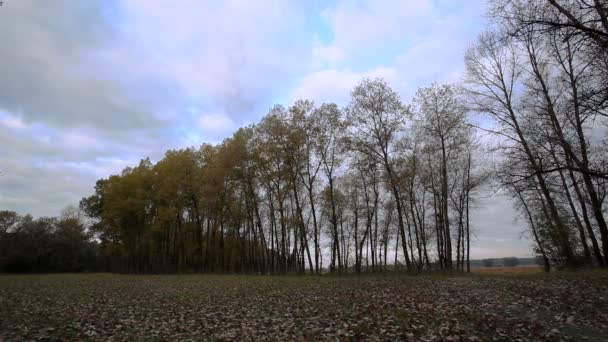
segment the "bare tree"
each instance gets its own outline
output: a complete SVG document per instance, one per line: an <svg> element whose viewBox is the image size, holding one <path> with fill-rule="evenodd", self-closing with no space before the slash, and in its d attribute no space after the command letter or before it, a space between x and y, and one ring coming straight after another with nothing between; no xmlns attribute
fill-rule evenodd
<svg viewBox="0 0 608 342"><path fill-rule="evenodd" d="M388 86L386 82L380 79L371 80L366 79L356 86L351 95L351 100L347 108L347 120L351 126L349 138L350 145L356 150L371 157L383 166L386 173L387 182L393 194L396 205L398 222L403 250L407 267L411 270L411 262L407 248L408 244L406 240L404 213L398 183L394 169L393 159L396 152L395 145L403 129L408 112L401 102L398 95Z"/></svg>

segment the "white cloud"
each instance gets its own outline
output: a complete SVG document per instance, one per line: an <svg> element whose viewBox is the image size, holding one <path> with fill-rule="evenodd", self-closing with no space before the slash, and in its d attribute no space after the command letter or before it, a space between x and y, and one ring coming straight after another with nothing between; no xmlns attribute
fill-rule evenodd
<svg viewBox="0 0 608 342"><path fill-rule="evenodd" d="M395 44L402 44L401 40L405 40L408 36L415 35L428 25L428 17L432 15L434 6L431 0L407 1L396 0L384 1L376 1L372 0L354 1L339 0L323 12L323 16L328 23L333 34L333 39L329 44L317 48L316 56L325 62L335 62L348 56L353 56L372 51L376 47L386 43Z"/></svg>
<svg viewBox="0 0 608 342"><path fill-rule="evenodd" d="M199 127L203 134L213 138L223 137L227 137L229 135L237 128L237 124L229 117L223 114L215 113L210 114L204 114L200 117L199 122Z"/></svg>
<svg viewBox="0 0 608 342"><path fill-rule="evenodd" d="M261 106L267 108L267 97L273 94L276 84L296 74L299 68L298 61L305 61L313 40L303 39L304 7L297 3L277 0L209 2L205 1L188 1L172 2L133 0L122 0L121 8L125 17L121 44L111 46L99 56L110 63L128 65L134 74L144 78L152 76L155 81L169 86L188 101L192 101L210 111L222 111L234 118L247 114ZM301 67L307 64L302 62Z"/></svg>
<svg viewBox="0 0 608 342"><path fill-rule="evenodd" d="M326 64L333 65L337 63L343 59L345 54L343 50L339 47L335 45L325 45L317 40L314 45L312 53L313 61L313 67L317 68L322 67Z"/></svg>
<svg viewBox="0 0 608 342"><path fill-rule="evenodd" d="M27 127L27 125L23 122L22 118L0 110L0 125L2 125L6 127L14 130L23 129Z"/></svg>
<svg viewBox="0 0 608 342"><path fill-rule="evenodd" d="M312 50L314 70L304 77L292 92L291 99L310 98L319 101L330 101L345 104L352 88L364 77L382 77L402 96L403 101L409 101L418 87L428 85L432 82L460 82L463 69L463 60L466 47L476 36L480 28L470 24L479 20L481 10L479 1L459 3L456 10L447 11L452 3L448 2L426 0L424 1L391 1L387 2L367 1L339 1L324 11L324 15L334 39L326 44L315 43Z"/></svg>
<svg viewBox="0 0 608 342"><path fill-rule="evenodd" d="M339 105L347 105L350 95L350 93L355 85L365 78L384 78L392 87L400 85L399 76L395 70L391 68L380 68L364 72L355 72L347 70L337 70L333 69L314 72L302 79L302 80L292 93L290 97L290 103L298 99L310 99L318 103L333 102Z"/></svg>

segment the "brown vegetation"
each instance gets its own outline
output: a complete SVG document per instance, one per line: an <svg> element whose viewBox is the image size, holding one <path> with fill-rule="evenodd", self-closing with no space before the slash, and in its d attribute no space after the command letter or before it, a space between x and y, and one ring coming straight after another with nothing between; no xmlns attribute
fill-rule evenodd
<svg viewBox="0 0 608 342"><path fill-rule="evenodd" d="M535 274L543 272L543 266L530 265L532 266L505 267L476 267L471 269L471 273L475 274L486 275L518 275Z"/></svg>

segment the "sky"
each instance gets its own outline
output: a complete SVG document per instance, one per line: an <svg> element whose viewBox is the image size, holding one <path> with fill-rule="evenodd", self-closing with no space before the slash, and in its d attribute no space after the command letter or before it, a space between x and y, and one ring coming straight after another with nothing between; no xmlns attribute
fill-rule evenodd
<svg viewBox="0 0 608 342"><path fill-rule="evenodd" d="M409 103L417 88L435 82L460 82L464 71L463 53L484 28L485 0L322 0L300 1L262 0L207 1L199 0L158 1L140 0L4 0L0 10L0 208L39 216L55 216L67 205L79 203L80 198L91 194L96 180L114 174L146 157L159 161L166 150L219 142L241 126L257 122L275 103L289 105L299 98L346 105L352 88L364 77L382 77ZM530 256L530 241L521 236L525 224L518 222L511 203L501 193L480 198L472 221L476 236L472 244L472 257Z"/></svg>

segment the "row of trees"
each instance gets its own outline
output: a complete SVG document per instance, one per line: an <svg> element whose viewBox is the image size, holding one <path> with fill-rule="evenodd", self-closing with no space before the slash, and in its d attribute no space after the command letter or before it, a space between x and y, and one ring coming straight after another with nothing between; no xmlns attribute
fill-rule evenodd
<svg viewBox="0 0 608 342"><path fill-rule="evenodd" d="M73 272L105 270L104 260L98 245L91 238L87 232L84 218L76 208L66 208L60 217L55 218L45 217L34 219L30 215L21 216L11 211L0 211L0 272Z"/></svg>
<svg viewBox="0 0 608 342"><path fill-rule="evenodd" d="M503 166L498 175L501 184L512 194L529 226L536 250L542 256L547 270L553 262L572 266L583 263L604 266L608 263L608 233L605 203L608 175L606 162L607 158L606 125L608 97L608 6L604 1L512 0L492 1L492 15L495 27L481 36L476 46L470 49L466 56L467 80L471 102L476 110L490 115L498 127L492 132L502 140L500 147Z"/></svg>
<svg viewBox="0 0 608 342"><path fill-rule="evenodd" d="M514 257L504 257L506 258L498 259L482 259L481 262L482 266L487 267L503 266L506 267L515 267L519 265L520 263L518 258Z"/></svg>
<svg viewBox="0 0 608 342"><path fill-rule="evenodd" d="M220 144L167 152L164 158L155 164L146 159L137 166L97 182L94 195L81 201L81 207L94 221L92 228L106 253L112 256L114 270L129 272L253 272L270 273L303 272L320 273L324 268L338 272L387 269L390 264L418 271L432 268L464 270L468 268L471 230L469 217L473 194L486 177L474 160L479 160L461 91L452 85L433 85L419 90L412 105L404 105L397 94L381 79L363 81L353 89L350 103L342 110L332 103L315 106L311 101L298 101L288 109L276 104L259 124L243 128Z"/></svg>

